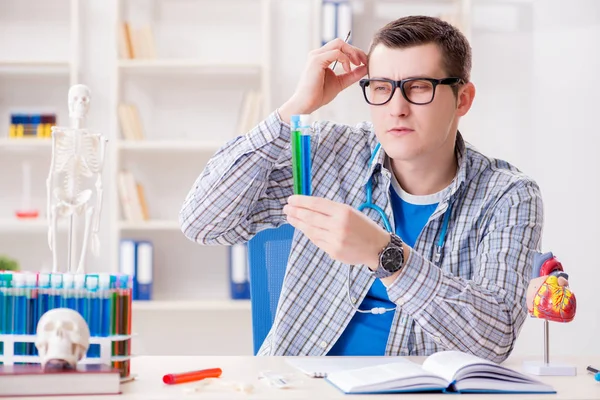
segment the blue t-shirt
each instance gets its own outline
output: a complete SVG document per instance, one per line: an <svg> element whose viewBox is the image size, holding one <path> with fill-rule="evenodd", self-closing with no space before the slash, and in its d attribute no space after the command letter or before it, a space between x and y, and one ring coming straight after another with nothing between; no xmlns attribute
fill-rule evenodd
<svg viewBox="0 0 600 400"><path fill-rule="evenodd" d="M384 356L391 325L396 311L388 311L383 314L360 313L356 312L349 324L328 354L332 356ZM413 247L419 235L439 203L442 191L432 195L422 196L414 196L404 192L392 173L392 184L390 192L395 225L395 232L408 246ZM364 311L376 307L395 308L395 304L389 300L385 286L379 279L375 280L359 308Z"/></svg>

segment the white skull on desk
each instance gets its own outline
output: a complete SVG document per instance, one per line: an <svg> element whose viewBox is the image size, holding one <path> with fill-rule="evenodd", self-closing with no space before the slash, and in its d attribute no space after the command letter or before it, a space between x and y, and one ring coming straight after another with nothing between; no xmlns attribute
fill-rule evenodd
<svg viewBox="0 0 600 400"><path fill-rule="evenodd" d="M90 332L86 322L80 314L74 310L65 308L51 309L43 315L40 319L37 326L37 331L35 344L41 359L42 368L52 367L61 368L75 368L78 361L82 359L87 352L89 346Z"/></svg>
<svg viewBox="0 0 600 400"><path fill-rule="evenodd" d="M68 96L69 117L75 119L84 119L88 112L91 96L89 88L86 85L78 84L73 86L69 89Z"/></svg>

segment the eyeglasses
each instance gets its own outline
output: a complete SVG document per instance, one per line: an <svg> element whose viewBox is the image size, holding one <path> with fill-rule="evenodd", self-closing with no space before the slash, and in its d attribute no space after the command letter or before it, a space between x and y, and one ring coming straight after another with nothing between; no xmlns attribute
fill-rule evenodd
<svg viewBox="0 0 600 400"><path fill-rule="evenodd" d="M385 104L391 100L395 92L396 88L400 88L401 94L408 102L418 105L423 105L431 103L434 98L437 85L448 85L452 86L464 83L463 79L456 77L452 77L440 79L426 78L418 78L410 78L398 81L382 78L360 80L360 85L362 88L365 99L370 105L381 105Z"/></svg>

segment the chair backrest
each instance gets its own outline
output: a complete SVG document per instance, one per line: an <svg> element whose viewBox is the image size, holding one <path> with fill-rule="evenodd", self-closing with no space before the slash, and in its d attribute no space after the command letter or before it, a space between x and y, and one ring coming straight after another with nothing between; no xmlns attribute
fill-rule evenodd
<svg viewBox="0 0 600 400"><path fill-rule="evenodd" d="M254 353L255 356L272 326L274 319L286 270L286 267L290 252L294 229L291 225L287 224L279 227L262 231L255 235L248 243L248 262L250 274L250 286Z"/></svg>

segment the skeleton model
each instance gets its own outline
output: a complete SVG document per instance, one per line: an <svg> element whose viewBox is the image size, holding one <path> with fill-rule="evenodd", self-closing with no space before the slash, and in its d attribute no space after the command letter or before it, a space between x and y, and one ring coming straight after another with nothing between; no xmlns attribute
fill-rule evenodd
<svg viewBox="0 0 600 400"><path fill-rule="evenodd" d="M61 308L48 310L40 319L37 326L35 345L40 355L42 368L47 369L62 369L75 368L78 361L80 361L86 353L89 347L90 331L83 317L77 312L71 309Z"/></svg>
<svg viewBox="0 0 600 400"><path fill-rule="evenodd" d="M57 225L59 218L70 218L67 271L80 273L85 272L85 261L90 235L92 253L97 256L99 252L99 242L98 235L103 192L101 176L104 160L106 140L102 135L89 132L83 126L90 102L90 90L84 85L73 85L68 92L69 115L71 122L71 128L52 126L52 158L47 183L47 213L50 223L48 234L48 242L53 254L53 272L58 272L57 241ZM75 265L77 254L77 217L83 214L85 218L83 241L78 263ZM96 193L95 205L90 205L94 189Z"/></svg>

